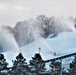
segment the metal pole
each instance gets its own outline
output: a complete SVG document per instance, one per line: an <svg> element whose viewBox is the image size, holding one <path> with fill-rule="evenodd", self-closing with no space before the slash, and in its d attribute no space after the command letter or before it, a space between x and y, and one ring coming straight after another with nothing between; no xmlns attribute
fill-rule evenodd
<svg viewBox="0 0 76 75"><path fill-rule="evenodd" d="M62 59L60 59L60 75L62 75Z"/></svg>
<svg viewBox="0 0 76 75"><path fill-rule="evenodd" d="M21 50L20 48L20 52L21 54Z"/></svg>
<svg viewBox="0 0 76 75"><path fill-rule="evenodd" d="M40 55L41 48L39 46L39 53Z"/></svg>

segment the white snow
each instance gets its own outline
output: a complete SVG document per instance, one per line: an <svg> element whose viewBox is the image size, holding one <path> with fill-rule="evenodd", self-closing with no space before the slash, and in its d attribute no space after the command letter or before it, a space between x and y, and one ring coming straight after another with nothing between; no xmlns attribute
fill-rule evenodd
<svg viewBox="0 0 76 75"><path fill-rule="evenodd" d="M51 39L52 35L51 34L48 38L44 39L43 38L33 42L34 43L30 43L30 44L20 48L22 53L23 53L23 55L27 60L28 62L31 58L32 57L33 57L35 53L38 53L39 52L38 48L41 47L41 51L40 54L41 54L43 59L46 60L51 59L55 57L60 56L67 54L76 52L76 33L72 32L64 32L60 33L56 36L52 38ZM2 53L4 54L6 59L9 64L10 62L9 66L13 65L12 64L12 60L11 62L12 58L14 60L17 55L19 54L20 50L12 50ZM54 51L56 54L56 56L54 56Z"/></svg>

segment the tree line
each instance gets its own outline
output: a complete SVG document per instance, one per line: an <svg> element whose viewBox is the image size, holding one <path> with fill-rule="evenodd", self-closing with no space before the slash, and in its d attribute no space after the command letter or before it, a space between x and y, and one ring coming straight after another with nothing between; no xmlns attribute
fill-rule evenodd
<svg viewBox="0 0 76 75"><path fill-rule="evenodd" d="M50 62L49 66L50 66L49 70L47 70L45 66L46 64L45 65L44 61L39 53L35 54L34 57L33 56L29 62L29 65L26 61L26 60L22 54L23 53L19 53L16 57L16 59L14 60L12 60L13 66L12 67L8 67L9 63L8 64L5 58L4 54L0 54L0 75L61 75L60 70L61 72L61 64L60 60L55 60ZM76 56L74 56L74 58L70 64L69 65L69 69L66 70L64 66L62 69L62 75L76 75Z"/></svg>

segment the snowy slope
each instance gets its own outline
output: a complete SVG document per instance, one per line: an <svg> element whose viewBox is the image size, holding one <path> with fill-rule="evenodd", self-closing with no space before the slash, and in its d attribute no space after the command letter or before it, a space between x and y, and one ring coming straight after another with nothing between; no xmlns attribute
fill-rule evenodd
<svg viewBox="0 0 76 75"><path fill-rule="evenodd" d="M41 54L43 59L46 60L56 57L61 56L67 54L76 52L76 33L72 32L62 32L64 33L60 33L56 36L52 38L53 35L50 35L47 39L43 39L43 38L36 41L32 43L30 43L30 44L23 47L22 46L21 51L27 60L28 62L31 58L32 57L33 57L35 53L38 53L39 52L38 48L41 47ZM13 65L12 64L11 60L13 59L14 60L16 56L17 56L20 51L20 50L11 50L13 51L4 52L5 56L7 60L7 62L11 62L10 63L9 65ZM54 56L54 51L56 54L56 56Z"/></svg>
<svg viewBox="0 0 76 75"><path fill-rule="evenodd" d="M55 37L51 39L49 38L45 40L49 43L47 44L51 44L50 45L56 53L62 55L63 54L67 54L71 53L76 52L76 33L71 32L67 32L65 33L66 32L60 33L59 32L58 36L55 36Z"/></svg>

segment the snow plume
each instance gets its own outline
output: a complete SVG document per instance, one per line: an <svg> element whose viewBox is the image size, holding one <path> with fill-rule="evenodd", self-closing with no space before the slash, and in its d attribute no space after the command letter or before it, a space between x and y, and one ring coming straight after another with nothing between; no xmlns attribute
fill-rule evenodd
<svg viewBox="0 0 76 75"><path fill-rule="evenodd" d="M61 31L65 31L63 32L68 31L76 32L75 26L74 25L74 21L69 18L68 18L61 17L57 18L58 23L61 25L59 25L61 28L60 27ZM61 23L59 23L59 22L60 22Z"/></svg>
<svg viewBox="0 0 76 75"><path fill-rule="evenodd" d="M53 52L54 54L54 51L52 47L47 43L47 40L46 42L44 38L41 38L37 41L49 50L49 52Z"/></svg>
<svg viewBox="0 0 76 75"><path fill-rule="evenodd" d="M44 34L44 32L35 21L32 22L32 24L30 20L30 24L31 23L29 26L28 33L28 36L33 38L33 40L38 40L40 37L41 39Z"/></svg>
<svg viewBox="0 0 76 75"><path fill-rule="evenodd" d="M36 40L41 37L42 37L43 32L42 29L39 28L39 27L33 19L29 19L31 20L26 21L28 20L22 22L18 22L14 28L13 29L13 33L14 31L15 38L19 45L19 46L23 46L29 43L34 41L35 40Z"/></svg>
<svg viewBox="0 0 76 75"><path fill-rule="evenodd" d="M75 25L74 27L74 22L68 18L61 17L55 18L56 17L51 17L49 23L49 27L50 33L54 33L55 35L55 33L64 32L71 31L72 32L76 32Z"/></svg>
<svg viewBox="0 0 76 75"><path fill-rule="evenodd" d="M68 18L68 19L61 17L56 17L58 18L54 17L47 17L44 15L40 15L35 18L37 19L31 19L19 22L17 22L15 27L13 28L9 27L11 26L6 26L6 29L5 27L3 31L1 28L0 33L0 50L5 51L3 50L7 50L11 49L10 50L15 48L16 50L18 47L19 45L19 47L24 46L32 42L41 38L45 38L49 36L51 34L56 34L62 32L68 32L66 31L70 32L68 31L75 32L76 32L76 30L74 24L74 20L71 18L72 19ZM50 48L49 48L50 50L52 49ZM18 46L17 44L18 42ZM47 46L48 48L48 45Z"/></svg>
<svg viewBox="0 0 76 75"><path fill-rule="evenodd" d="M39 15L39 17L38 15L36 19L32 19L31 17L31 19L20 22L17 22L16 26L13 28L13 33L17 42L20 47L28 44L34 41L39 39L40 38L45 38L49 35L52 34L56 34L60 32L65 32L69 31L74 32L76 31L75 28L73 20L64 18L62 17L57 17L59 18L53 17L47 17L44 15Z"/></svg>
<svg viewBox="0 0 76 75"><path fill-rule="evenodd" d="M13 34L11 33L7 30L1 27L0 28L0 52L3 51L5 51L15 49L19 49L18 45L14 38Z"/></svg>

